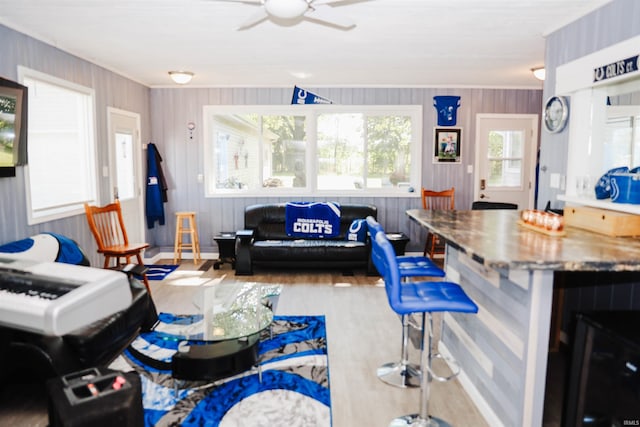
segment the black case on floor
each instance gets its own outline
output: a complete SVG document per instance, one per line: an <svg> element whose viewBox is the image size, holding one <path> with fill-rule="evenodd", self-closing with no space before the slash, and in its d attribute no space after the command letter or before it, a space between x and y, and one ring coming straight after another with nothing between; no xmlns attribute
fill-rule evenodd
<svg viewBox="0 0 640 427"><path fill-rule="evenodd" d="M140 378L136 372L125 373L104 368L92 368L76 372L60 377L47 380L49 427L79 427L83 426L100 427L104 426L133 427L144 426Z"/></svg>

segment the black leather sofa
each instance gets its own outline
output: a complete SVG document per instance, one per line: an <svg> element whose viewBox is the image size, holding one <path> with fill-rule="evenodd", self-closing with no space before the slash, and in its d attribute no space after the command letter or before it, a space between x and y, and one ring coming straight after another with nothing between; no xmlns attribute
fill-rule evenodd
<svg viewBox="0 0 640 427"><path fill-rule="evenodd" d="M128 308L112 315L77 329L63 336L50 336L7 327L0 327L0 380L6 383L31 382L42 382L46 379L67 374L92 367L105 367L119 355L141 332L152 328L157 320L157 312L153 301L143 284L130 273L121 273L128 275L132 294L132 302ZM79 247L69 239L67 252L75 254L71 257L67 256L66 260L77 260L69 263L87 265L86 258ZM32 259L49 261L64 259L59 256L34 252ZM3 245L4 250L9 246Z"/></svg>
<svg viewBox="0 0 640 427"><path fill-rule="evenodd" d="M360 242L347 240L348 230L354 220L364 219L368 216L377 217L377 208L371 205L359 204L340 204L340 231L338 237L326 238L301 238L288 235L286 231L285 203L252 205L245 208L244 219L245 229L236 232L236 275L252 275L254 267L289 268L316 268L342 270L344 274L351 274L354 269L365 269L368 274L375 274L375 270L370 260L370 243L367 238L365 242Z"/></svg>

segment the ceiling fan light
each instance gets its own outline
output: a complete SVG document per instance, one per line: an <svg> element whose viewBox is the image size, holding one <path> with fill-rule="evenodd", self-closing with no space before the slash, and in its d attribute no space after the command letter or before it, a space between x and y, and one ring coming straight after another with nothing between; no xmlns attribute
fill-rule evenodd
<svg viewBox="0 0 640 427"><path fill-rule="evenodd" d="M545 79L546 74L545 69L544 67L538 67L536 68L532 68L531 70L536 78L539 80L544 81Z"/></svg>
<svg viewBox="0 0 640 427"><path fill-rule="evenodd" d="M173 81L178 84L186 84L190 82L194 75L194 73L187 71L169 71L168 73Z"/></svg>
<svg viewBox="0 0 640 427"><path fill-rule="evenodd" d="M297 18L303 15L309 9L308 3L304 0L267 0L264 4L265 10L272 16L283 19L290 19Z"/></svg>

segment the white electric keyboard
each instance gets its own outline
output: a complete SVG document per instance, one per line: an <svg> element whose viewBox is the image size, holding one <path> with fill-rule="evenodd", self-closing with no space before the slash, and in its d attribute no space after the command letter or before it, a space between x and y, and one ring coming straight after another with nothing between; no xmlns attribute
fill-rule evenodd
<svg viewBox="0 0 640 427"><path fill-rule="evenodd" d="M117 271L59 263L31 261L12 257L11 254L0 254L0 325L17 329L49 335L61 336L113 314L130 306L132 299L131 291L127 275Z"/></svg>

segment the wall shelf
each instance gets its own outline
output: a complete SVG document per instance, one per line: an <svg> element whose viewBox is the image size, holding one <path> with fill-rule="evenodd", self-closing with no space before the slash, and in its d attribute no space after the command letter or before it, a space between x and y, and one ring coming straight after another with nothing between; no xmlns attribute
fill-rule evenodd
<svg viewBox="0 0 640 427"><path fill-rule="evenodd" d="M640 215L640 205L632 204L614 203L607 199L600 200L593 198L573 196L568 195L558 195L557 198L568 203L604 209L635 214Z"/></svg>

